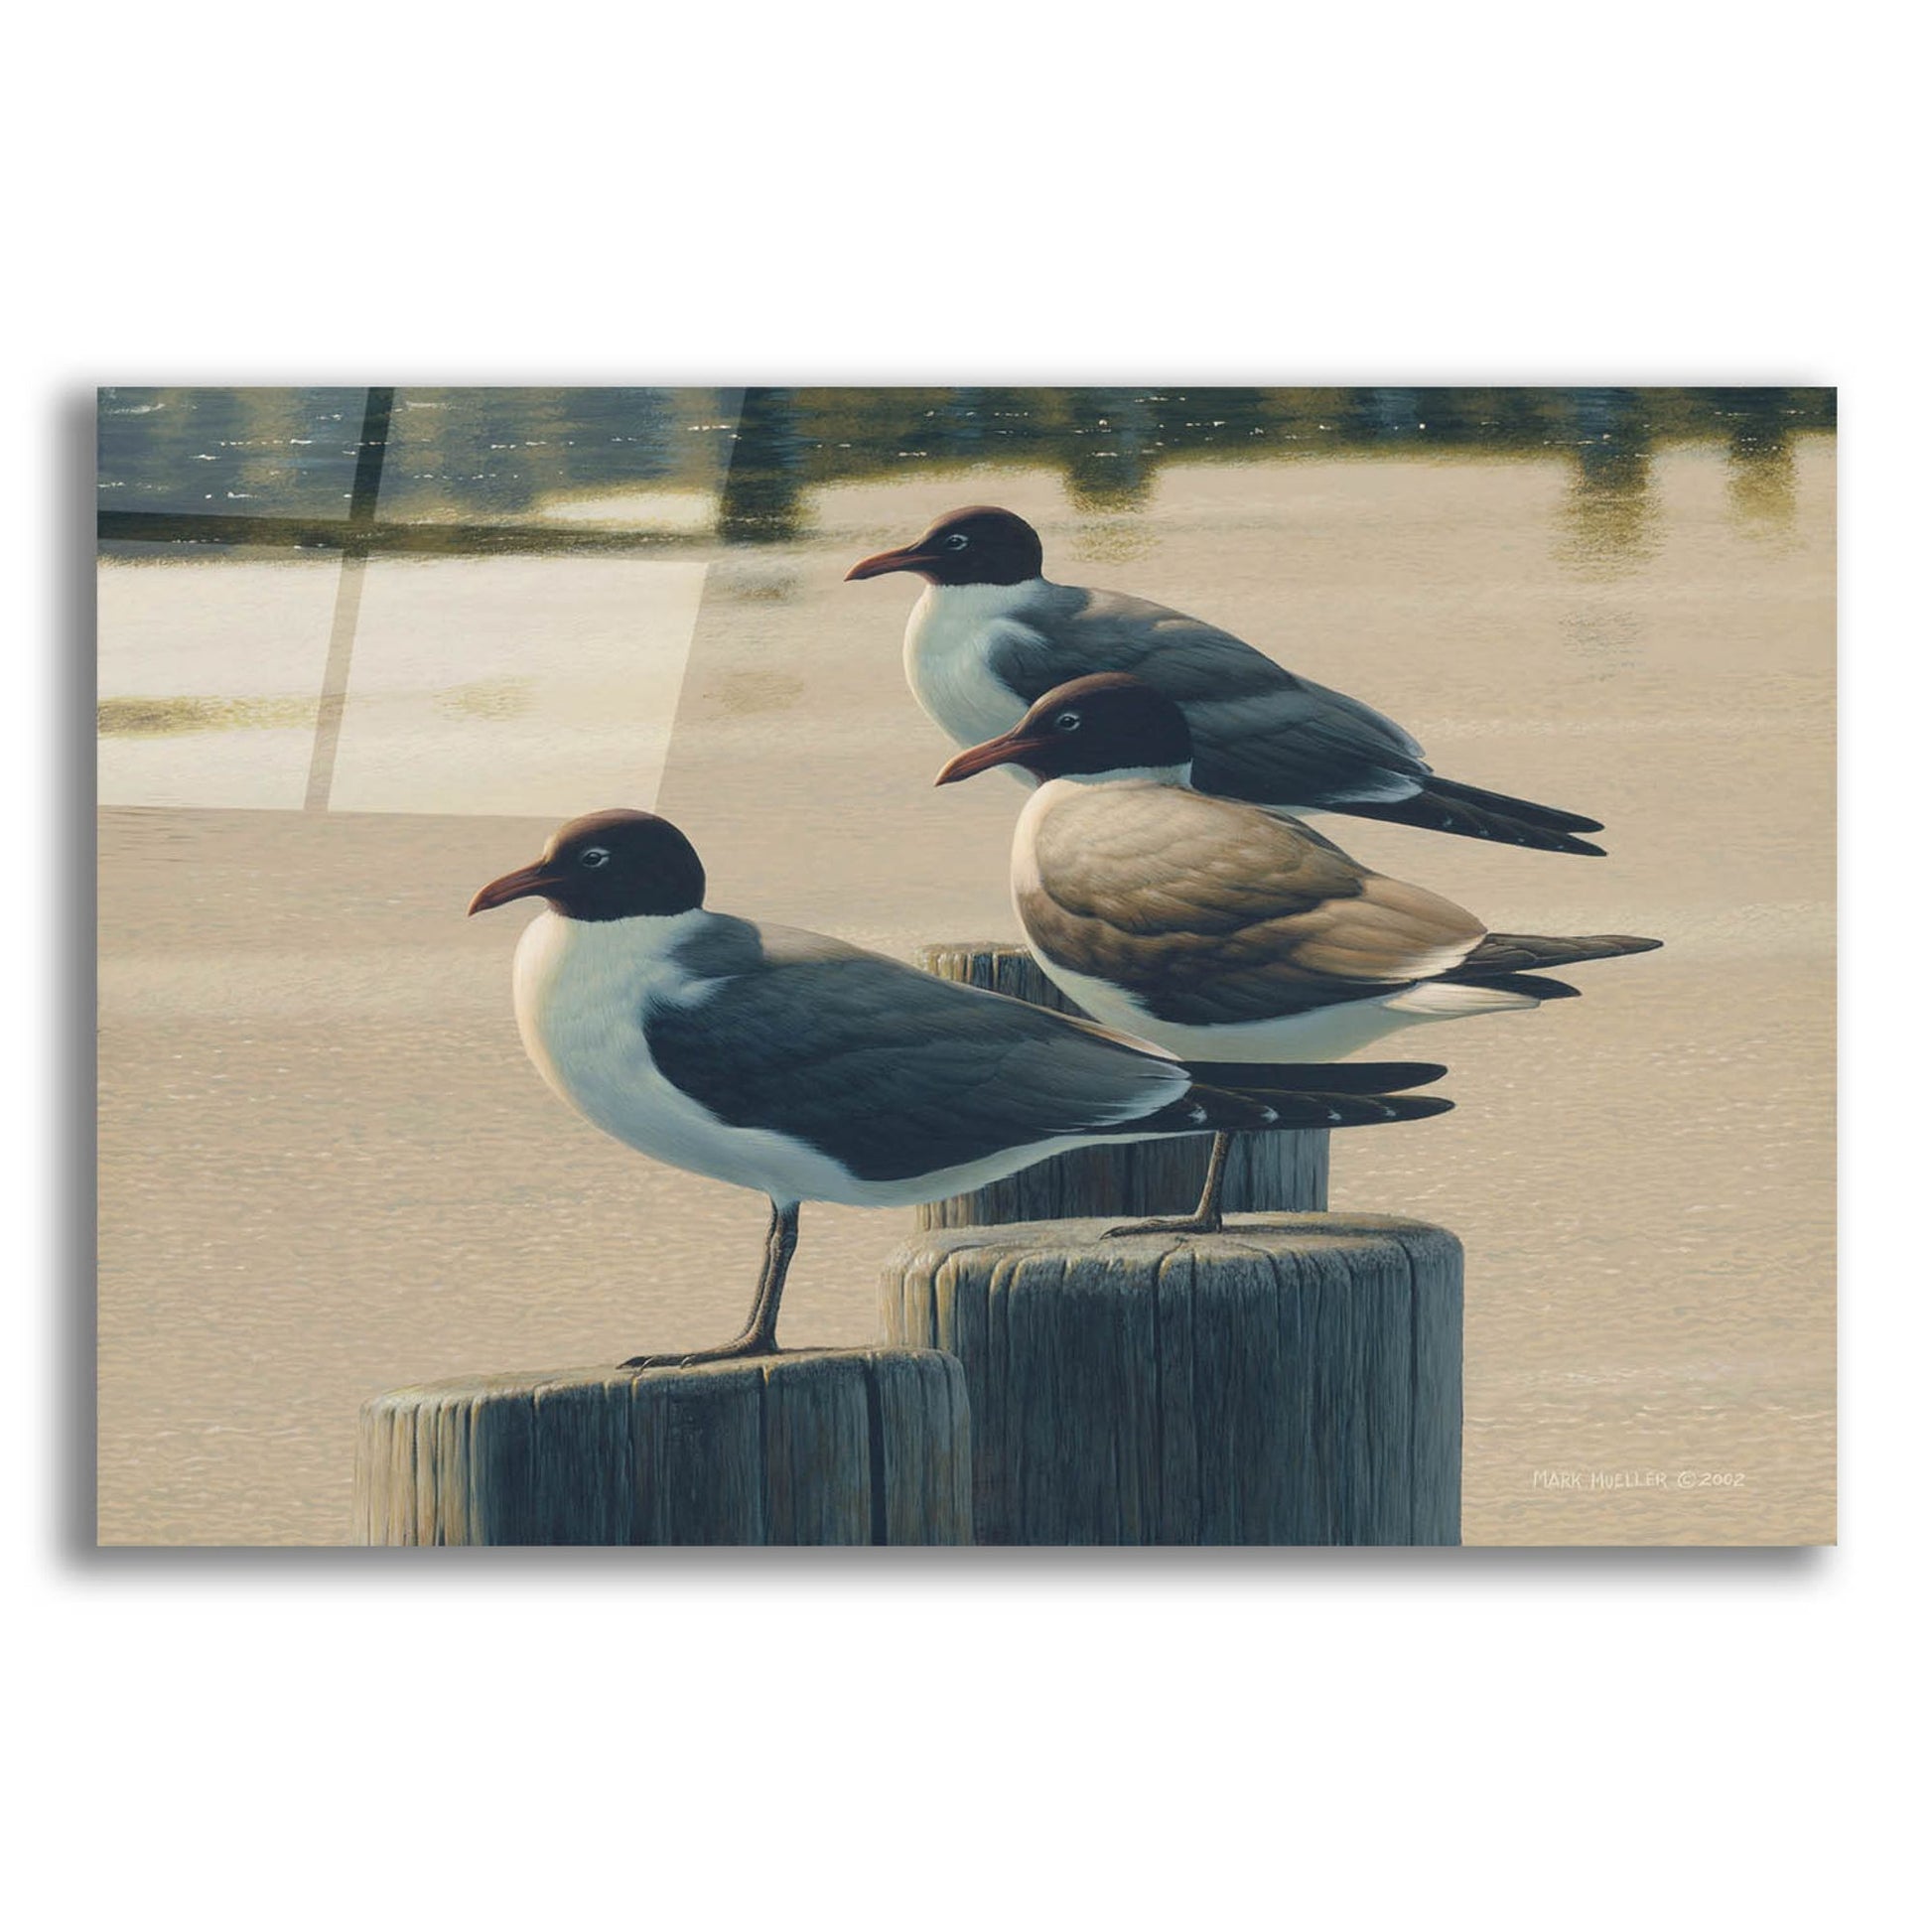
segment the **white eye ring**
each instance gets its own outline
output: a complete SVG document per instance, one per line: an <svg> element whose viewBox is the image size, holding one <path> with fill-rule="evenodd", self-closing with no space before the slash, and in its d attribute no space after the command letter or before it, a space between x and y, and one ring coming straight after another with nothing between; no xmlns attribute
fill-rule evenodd
<svg viewBox="0 0 1932 1932"><path fill-rule="evenodd" d="M1063 732L1071 732L1077 730L1082 722L1081 715L1076 711L1068 710L1057 715L1053 721L1053 730Z"/></svg>
<svg viewBox="0 0 1932 1932"><path fill-rule="evenodd" d="M955 551L959 551L968 547L970 540L966 533L954 532L946 537L945 544L948 549Z"/></svg>
<svg viewBox="0 0 1932 1932"><path fill-rule="evenodd" d="M580 856L580 866L592 869L600 868L610 863L611 855L608 849L600 847L593 847L585 850Z"/></svg>

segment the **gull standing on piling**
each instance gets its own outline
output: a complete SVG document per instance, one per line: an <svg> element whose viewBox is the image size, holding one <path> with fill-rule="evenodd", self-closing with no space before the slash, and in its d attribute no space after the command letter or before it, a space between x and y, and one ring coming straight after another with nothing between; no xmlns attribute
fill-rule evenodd
<svg viewBox="0 0 1932 1932"><path fill-rule="evenodd" d="M1197 790L1290 811L1342 813L1549 851L1601 856L1602 849L1578 835L1603 829L1594 819L1438 777L1412 736L1364 703L1292 673L1241 639L1196 619L1134 597L1048 582L1039 536L1028 522L1002 507L974 506L949 512L911 544L864 559L847 571L847 582L909 571L927 583L908 620L903 643L906 677L921 707L958 745L969 746L1009 729L1042 694L1077 676L1114 670L1139 675L1182 707L1193 735Z"/></svg>
<svg viewBox="0 0 1932 1932"><path fill-rule="evenodd" d="M485 885L471 901L471 913L538 896L548 906L521 934L513 970L515 1016L527 1053L552 1089L602 1131L666 1164L763 1192L772 1205L764 1259L747 1327L730 1343L691 1354L632 1357L626 1368L773 1353L779 1303L804 1199L888 1207L925 1202L985 1184L1047 1157L1088 1146L1210 1132L1356 1126L1425 1118L1449 1110L1449 1100L1397 1092L1441 1077L1441 1065L1407 1064L1330 1067L1195 1065L1088 1023L945 980L825 936L705 910L705 871L687 838L665 819L619 809L572 820L555 833L536 862Z"/></svg>
<svg viewBox="0 0 1932 1932"><path fill-rule="evenodd" d="M1311 829L1281 813L1200 793L1189 784L1194 753L1182 709L1144 681L1118 672L1075 679L1044 695L1012 730L955 756L937 776L942 785L1000 765L1020 766L1037 782L1017 826L1011 867L1014 901L1035 961L1063 994L1094 1019L1162 1045L1185 1059L1314 1062L1353 1052L1405 1027L1489 1012L1530 1009L1576 990L1536 970L1654 950L1661 941L1622 935L1552 937L1491 933L1469 912L1434 893L1369 871ZM1219 1132L1200 1205L1189 1218L1144 1225L1209 1231L1220 1226L1218 1194L1228 1142Z"/></svg>

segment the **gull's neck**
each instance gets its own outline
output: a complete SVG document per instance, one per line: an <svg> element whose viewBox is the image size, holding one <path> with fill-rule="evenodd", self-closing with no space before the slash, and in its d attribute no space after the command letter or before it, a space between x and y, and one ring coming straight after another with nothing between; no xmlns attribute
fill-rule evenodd
<svg viewBox="0 0 1932 1932"><path fill-rule="evenodd" d="M978 584L950 585L927 583L922 596L936 606L942 606L948 613L998 615L1023 607L1048 586L1043 578L1035 577L1009 584Z"/></svg>
<svg viewBox="0 0 1932 1932"><path fill-rule="evenodd" d="M1119 767L1102 772L1056 774L1052 782L1089 786L1168 786L1177 788L1191 788L1191 760L1179 764Z"/></svg>

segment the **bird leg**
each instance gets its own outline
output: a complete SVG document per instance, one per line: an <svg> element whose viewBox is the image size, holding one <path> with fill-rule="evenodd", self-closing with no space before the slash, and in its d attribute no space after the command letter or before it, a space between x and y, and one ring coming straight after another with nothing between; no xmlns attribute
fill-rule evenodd
<svg viewBox="0 0 1932 1932"><path fill-rule="evenodd" d="M1102 1238L1113 1238L1146 1233L1209 1233L1221 1231L1223 1224L1220 1206L1220 1197L1231 1141L1229 1133L1217 1132L1214 1137L1202 1191L1196 1207L1189 1215L1174 1217L1157 1217L1108 1229Z"/></svg>
<svg viewBox="0 0 1932 1932"><path fill-rule="evenodd" d="M640 1355L619 1365L626 1369L695 1365L708 1362L754 1357L777 1352L775 1332L783 1287L798 1237L798 1204L794 1202L781 1206L774 1200L757 1292L745 1329L735 1340L712 1348L689 1352Z"/></svg>

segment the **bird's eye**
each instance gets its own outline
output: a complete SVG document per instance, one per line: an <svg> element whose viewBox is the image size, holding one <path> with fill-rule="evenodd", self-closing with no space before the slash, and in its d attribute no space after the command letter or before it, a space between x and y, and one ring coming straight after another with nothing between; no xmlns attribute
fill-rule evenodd
<svg viewBox="0 0 1932 1932"><path fill-rule="evenodd" d="M1079 729L1082 721L1081 716L1077 711L1068 710L1057 715L1052 722L1052 728L1059 732L1071 732Z"/></svg>
<svg viewBox="0 0 1932 1932"><path fill-rule="evenodd" d="M969 546L970 540L965 533L955 532L945 537L945 546L952 551L961 551Z"/></svg>
<svg viewBox="0 0 1932 1932"><path fill-rule="evenodd" d="M585 850L580 856L580 866L589 869L596 869L606 866L610 862L611 854L607 848L593 847Z"/></svg>

